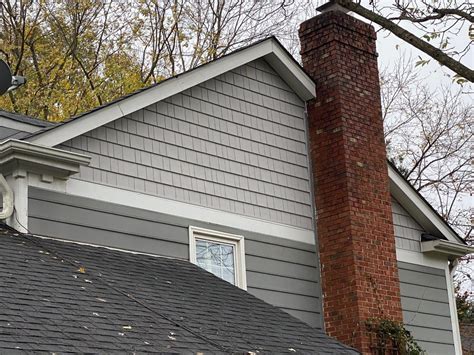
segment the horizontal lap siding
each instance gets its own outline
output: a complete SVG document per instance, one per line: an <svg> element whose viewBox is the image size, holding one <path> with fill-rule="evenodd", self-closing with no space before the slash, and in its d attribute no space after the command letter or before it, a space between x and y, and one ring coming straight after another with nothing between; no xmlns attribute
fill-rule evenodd
<svg viewBox="0 0 474 355"><path fill-rule="evenodd" d="M402 249L420 252L421 250L420 246L421 238L421 234L423 233L423 229L409 214L393 197L392 200L392 211L394 227L394 232L396 239L396 244L397 248Z"/></svg>
<svg viewBox="0 0 474 355"><path fill-rule="evenodd" d="M422 266L402 262L398 262L404 322L408 330L410 330L415 339L422 348L429 354L454 354L453 337L446 281L444 270Z"/></svg>
<svg viewBox="0 0 474 355"><path fill-rule="evenodd" d="M169 98L64 143L59 147L92 156L91 166L82 168L77 178L150 194L176 200L309 229L312 224L311 202L304 113L304 104L263 59L243 66Z"/></svg>
<svg viewBox="0 0 474 355"><path fill-rule="evenodd" d="M321 314L318 264L314 245L223 227L154 212L92 200L34 188L29 189L29 227L32 233L65 239L96 244L178 258L189 260L188 226L192 225L225 232L244 235L245 241L248 291L258 297L286 311L313 326L321 327Z"/></svg>

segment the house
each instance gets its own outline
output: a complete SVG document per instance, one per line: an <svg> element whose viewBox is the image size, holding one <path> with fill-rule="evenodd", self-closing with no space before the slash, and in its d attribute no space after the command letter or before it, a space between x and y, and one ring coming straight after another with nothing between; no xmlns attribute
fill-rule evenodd
<svg viewBox="0 0 474 355"><path fill-rule="evenodd" d="M8 294L0 315L12 333L2 337L0 343L34 351L46 338L63 341L44 344L44 351L66 351L73 346L76 351L127 351L218 352L353 352L322 332L366 354L375 349L364 323L372 317L403 321L421 347L431 354L462 354L451 273L457 258L472 251L385 158L374 28L334 8L323 8L322 14L301 24L302 68L275 38L269 38L202 66L58 124L43 126L23 116L0 112L1 135L0 170L14 194L14 211L1 231L2 294ZM48 324L31 322L37 312ZM82 348L90 335L90 348ZM72 333L76 344L67 342Z"/></svg>

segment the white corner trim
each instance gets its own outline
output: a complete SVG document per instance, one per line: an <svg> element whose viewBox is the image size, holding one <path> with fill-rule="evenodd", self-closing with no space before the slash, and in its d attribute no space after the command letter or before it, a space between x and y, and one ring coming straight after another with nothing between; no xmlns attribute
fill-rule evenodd
<svg viewBox="0 0 474 355"><path fill-rule="evenodd" d="M132 191L71 178L64 184L47 184L43 183L37 179L30 179L30 186L52 190L73 195L122 205L166 214L215 224L290 240L315 245L315 237L312 230L305 229L263 220L232 213L172 200L142 193Z"/></svg>
<svg viewBox="0 0 474 355"><path fill-rule="evenodd" d="M17 121L6 117L1 117L0 115L0 127L3 127L18 130L24 132L33 133L38 131L42 129L42 127L31 124L26 123Z"/></svg>
<svg viewBox="0 0 474 355"><path fill-rule="evenodd" d="M390 191L397 200L410 214L427 232L430 232L435 235L440 235L445 237L450 241L459 244L461 244L457 236L446 224L439 215L434 212L430 207L413 189L406 180L399 175L389 163L388 166L388 170L390 181Z"/></svg>
<svg viewBox="0 0 474 355"><path fill-rule="evenodd" d="M206 229L193 226L189 226L189 244L190 262L197 265L196 254L196 239L202 239L229 244L233 245L235 250L234 259L236 282L236 286L245 290L247 290L245 255L245 236L226 233L219 231Z"/></svg>
<svg viewBox="0 0 474 355"><path fill-rule="evenodd" d="M281 71L284 79L292 79L290 84L304 101L315 95L315 85L298 65L281 47L281 46L274 38L270 38L257 44L230 54L207 64L164 81L160 84L106 106L85 114L81 117L45 131L28 139L32 142L49 146L54 146L122 117L176 94L261 57L267 57L276 66L275 71Z"/></svg>
<svg viewBox="0 0 474 355"><path fill-rule="evenodd" d="M474 248L466 245L461 245L461 244L443 240L433 240L431 241L425 241L421 242L421 249L423 253L443 254L447 256L456 258L461 257L474 252Z"/></svg>
<svg viewBox="0 0 474 355"><path fill-rule="evenodd" d="M445 273L446 277L447 285L448 298L450 310L450 315L453 333L453 339L455 351L455 355L462 355L462 346L460 333L459 324L457 313L456 299L455 295L454 286L452 279L452 276L450 272L449 265L447 265L445 269Z"/></svg>

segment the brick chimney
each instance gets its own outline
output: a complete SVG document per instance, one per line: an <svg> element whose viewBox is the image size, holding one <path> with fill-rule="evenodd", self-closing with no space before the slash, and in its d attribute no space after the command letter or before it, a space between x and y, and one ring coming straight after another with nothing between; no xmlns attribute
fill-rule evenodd
<svg viewBox="0 0 474 355"><path fill-rule="evenodd" d="M382 121L376 47L376 35L373 27L344 13L340 8L326 6L322 14L302 23L299 30L303 67L316 83L316 98L308 103L310 148L315 186L315 200L321 265L325 330L331 336L366 353L370 352L369 336L365 328L365 320L374 317L383 317L402 322L402 316L388 173Z"/></svg>

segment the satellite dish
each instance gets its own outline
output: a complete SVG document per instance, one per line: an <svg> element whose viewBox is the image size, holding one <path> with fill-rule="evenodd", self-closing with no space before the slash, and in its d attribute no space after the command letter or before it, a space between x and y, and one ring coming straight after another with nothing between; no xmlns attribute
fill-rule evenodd
<svg viewBox="0 0 474 355"><path fill-rule="evenodd" d="M0 59L0 96L7 92L16 89L22 85L26 84L26 78L22 76L12 76L10 69L4 61Z"/></svg>
<svg viewBox="0 0 474 355"><path fill-rule="evenodd" d="M2 60L0 58L0 95L2 95L8 91L8 90L12 85L12 75L10 69L6 63Z"/></svg>

